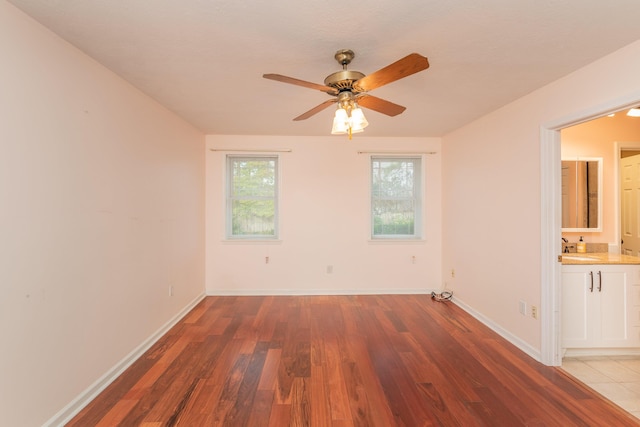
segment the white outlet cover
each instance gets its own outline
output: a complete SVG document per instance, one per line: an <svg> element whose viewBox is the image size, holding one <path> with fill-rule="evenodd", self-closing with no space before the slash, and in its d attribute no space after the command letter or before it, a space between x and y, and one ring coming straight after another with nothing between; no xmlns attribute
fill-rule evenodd
<svg viewBox="0 0 640 427"><path fill-rule="evenodd" d="M526 315L526 302L524 301L519 301L519 311L522 315Z"/></svg>

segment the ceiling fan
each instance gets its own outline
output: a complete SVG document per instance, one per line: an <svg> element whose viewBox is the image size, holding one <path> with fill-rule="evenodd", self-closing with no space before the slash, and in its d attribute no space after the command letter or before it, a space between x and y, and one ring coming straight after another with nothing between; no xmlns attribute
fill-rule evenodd
<svg viewBox="0 0 640 427"><path fill-rule="evenodd" d="M336 52L334 56L337 62L343 66L342 70L331 74L325 78L324 85L309 82L278 74L263 74L264 78L317 90L324 92L335 97L324 102L293 119L295 121L304 120L323 110L334 103L338 103L332 134L349 133L350 138L352 133L361 132L368 123L358 105L389 116L395 116L402 113L406 108L402 106L368 94L372 90L429 68L428 59L420 54L413 53L371 74L367 75L357 71L348 70L347 66L355 56L354 51L347 49L343 49Z"/></svg>

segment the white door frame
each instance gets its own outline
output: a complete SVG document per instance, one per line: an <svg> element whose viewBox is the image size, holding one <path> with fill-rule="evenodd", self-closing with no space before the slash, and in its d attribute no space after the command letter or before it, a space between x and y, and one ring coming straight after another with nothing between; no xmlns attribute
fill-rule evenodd
<svg viewBox="0 0 640 427"><path fill-rule="evenodd" d="M560 306L561 264L557 261L560 254L561 228L561 157L560 134L561 129L581 123L640 104L640 93L635 93L567 116L541 125L540 130L541 186L541 309L541 362L550 366L560 366L562 362L560 335L561 330L560 317Z"/></svg>

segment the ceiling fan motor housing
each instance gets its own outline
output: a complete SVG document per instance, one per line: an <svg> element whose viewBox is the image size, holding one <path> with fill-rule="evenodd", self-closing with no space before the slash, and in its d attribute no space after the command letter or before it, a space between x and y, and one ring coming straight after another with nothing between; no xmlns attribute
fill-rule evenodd
<svg viewBox="0 0 640 427"><path fill-rule="evenodd" d="M324 81L325 85L336 89L341 92L347 90L353 90L353 83L362 78L366 76L362 73L357 71L347 70L343 70L330 74Z"/></svg>
<svg viewBox="0 0 640 427"><path fill-rule="evenodd" d="M330 74L324 81L325 85L336 89L340 92L353 90L353 83L365 76L362 72L347 70L347 66L352 61L355 56L354 52L349 49L343 49L337 51L334 57L338 63L339 63L343 66L343 70Z"/></svg>

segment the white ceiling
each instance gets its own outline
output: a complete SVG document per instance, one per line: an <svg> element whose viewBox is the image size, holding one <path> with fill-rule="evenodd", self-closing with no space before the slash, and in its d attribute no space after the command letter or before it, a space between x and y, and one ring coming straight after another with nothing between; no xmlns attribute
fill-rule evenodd
<svg viewBox="0 0 640 427"><path fill-rule="evenodd" d="M326 93L261 78L263 73L277 73L321 84L326 76L341 68L332 56L338 49L351 48L357 55L349 68L369 74L415 51L429 58L430 69L374 90L372 94L407 107L404 113L393 118L366 109L370 125L364 133L368 136L440 136L640 38L640 1L636 0L358 0L346 1L252 0L8 0L28 14L203 131L212 134L328 135L334 109L330 107L305 121L292 122L293 118L330 98Z"/></svg>

